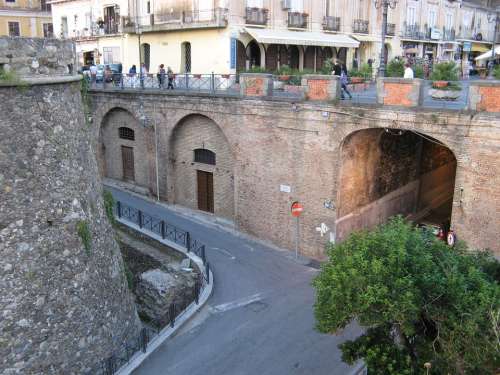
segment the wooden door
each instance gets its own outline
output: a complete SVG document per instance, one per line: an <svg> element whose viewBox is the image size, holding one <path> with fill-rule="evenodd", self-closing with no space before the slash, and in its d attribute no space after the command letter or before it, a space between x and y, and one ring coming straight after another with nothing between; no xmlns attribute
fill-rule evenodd
<svg viewBox="0 0 500 375"><path fill-rule="evenodd" d="M198 205L198 209L209 212L214 212L214 205L213 182L213 173L197 170L197 185Z"/></svg>
<svg viewBox="0 0 500 375"><path fill-rule="evenodd" d="M133 181L135 180L134 157L133 148L131 147L123 146L121 147L122 153L122 157L123 175L123 179L129 181Z"/></svg>

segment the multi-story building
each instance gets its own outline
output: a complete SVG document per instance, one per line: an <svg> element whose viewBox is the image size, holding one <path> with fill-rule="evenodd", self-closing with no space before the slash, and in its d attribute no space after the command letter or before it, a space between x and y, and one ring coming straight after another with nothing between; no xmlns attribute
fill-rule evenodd
<svg viewBox="0 0 500 375"><path fill-rule="evenodd" d="M152 71L156 71L159 64L165 64L177 72L206 73L232 73L254 67L274 70L284 65L299 69L320 70L327 59L337 58L349 66L370 62L377 68L380 60L382 12L378 2L371 0L135 0L111 3L100 0L52 0L55 34L77 39L82 62L94 61L103 63L122 62L127 68L142 61ZM492 11L488 0L398 0L388 14L388 24L385 52L390 59L396 56L408 56L438 60L449 60L473 57L461 52L467 50L470 42L470 51L480 51L491 47L494 25L486 21L485 14ZM474 30L476 38L467 38ZM479 32L482 40L476 39Z"/></svg>
<svg viewBox="0 0 500 375"><path fill-rule="evenodd" d="M0 0L0 36L43 37L53 37L53 31L50 4L45 0Z"/></svg>

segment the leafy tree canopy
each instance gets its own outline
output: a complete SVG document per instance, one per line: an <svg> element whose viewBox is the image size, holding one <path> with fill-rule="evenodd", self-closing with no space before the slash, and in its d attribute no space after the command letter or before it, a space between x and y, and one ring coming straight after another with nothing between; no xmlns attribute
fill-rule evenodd
<svg viewBox="0 0 500 375"><path fill-rule="evenodd" d="M329 259L313 283L317 293L315 308L317 327L321 332L334 333L356 319L361 325L368 327L364 335L355 340L342 344L343 359L350 364L363 357L371 374L389 375L394 374L426 374L424 363L431 363L429 374L493 374L500 369L500 327L499 323L500 307L500 287L498 283L500 272L500 264L486 252L470 252L463 243L452 248L398 217L370 232L363 231L352 234L345 242L328 247Z"/></svg>

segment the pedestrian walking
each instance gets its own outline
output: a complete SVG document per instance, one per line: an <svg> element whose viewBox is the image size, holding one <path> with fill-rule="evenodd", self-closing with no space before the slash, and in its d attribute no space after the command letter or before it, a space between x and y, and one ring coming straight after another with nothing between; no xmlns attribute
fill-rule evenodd
<svg viewBox="0 0 500 375"><path fill-rule="evenodd" d="M338 60L335 60L334 67L333 65L333 70L332 74L336 76L340 76L341 74L342 69L340 64Z"/></svg>
<svg viewBox="0 0 500 375"><path fill-rule="evenodd" d="M170 66L169 68L168 66L167 71L168 85L167 89L174 89L173 81L174 81L175 76Z"/></svg>
<svg viewBox="0 0 500 375"><path fill-rule="evenodd" d="M140 78L141 88L144 88L144 81L148 74L148 71L146 66L145 63L142 63L141 65L140 74Z"/></svg>
<svg viewBox="0 0 500 375"><path fill-rule="evenodd" d="M113 73L109 65L107 65L105 66L104 75L104 81L107 83L109 83L113 81Z"/></svg>
<svg viewBox="0 0 500 375"><path fill-rule="evenodd" d="M164 64L161 64L159 67L157 76L158 80L159 87L162 88L164 87L166 72L164 66Z"/></svg>
<svg viewBox="0 0 500 375"><path fill-rule="evenodd" d="M406 79L414 79L414 74L413 70L410 65L411 64L407 63L405 64L404 77Z"/></svg>
<svg viewBox="0 0 500 375"><path fill-rule="evenodd" d="M345 99L344 91L349 97L349 99L353 99L351 94L348 90L347 86L349 82L349 80L346 66L342 63L340 76L341 90L341 100Z"/></svg>
<svg viewBox="0 0 500 375"><path fill-rule="evenodd" d="M91 82L94 83L96 82L97 72L98 71L97 67L93 62L89 69L90 71Z"/></svg>

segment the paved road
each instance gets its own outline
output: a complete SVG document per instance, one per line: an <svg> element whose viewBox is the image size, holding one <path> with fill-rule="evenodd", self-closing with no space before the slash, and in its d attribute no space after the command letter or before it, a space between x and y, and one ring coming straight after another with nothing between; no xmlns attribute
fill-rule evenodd
<svg viewBox="0 0 500 375"><path fill-rule="evenodd" d="M137 375L169 374L184 375L278 375L304 374L311 375L345 375L351 369L342 362L338 344L358 334L360 329L353 325L337 336L321 334L315 331L313 314L314 292L310 284L312 279L319 271L295 262L290 252L281 252L180 215L162 206L154 204L112 188L115 198L160 217L181 228L190 230L207 245L207 255L214 273L214 292L207 305L173 338L167 341L132 374Z"/></svg>

